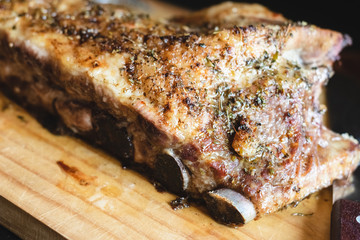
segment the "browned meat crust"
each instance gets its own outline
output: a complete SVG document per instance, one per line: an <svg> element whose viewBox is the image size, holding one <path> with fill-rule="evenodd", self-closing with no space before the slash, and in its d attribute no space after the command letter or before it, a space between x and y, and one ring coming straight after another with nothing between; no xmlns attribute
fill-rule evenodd
<svg viewBox="0 0 360 240"><path fill-rule="evenodd" d="M254 205L257 215L272 212L292 202L300 200L313 192L330 185L334 179L346 177L356 167L359 160L359 144L349 137L337 135L322 126L324 107L319 104L318 99L322 87L332 74L332 64L343 47L351 42L349 37L304 23L293 23L259 5L227 3L185 16L169 19L153 19L145 14L136 14L123 7L96 4L81 0L63 1L12 1L0 2L0 82L8 87L21 101L59 116L71 131L88 138L94 138L94 132L110 132L99 116L105 116L122 131L116 138L124 138L129 152L119 157L147 166L160 176L167 173L157 168L175 168L174 173L180 182L164 184L174 191L187 193L194 197L201 197L212 189L228 188L242 195ZM226 191L211 192L214 197L234 196ZM114 152L117 145L103 142L104 147Z"/></svg>

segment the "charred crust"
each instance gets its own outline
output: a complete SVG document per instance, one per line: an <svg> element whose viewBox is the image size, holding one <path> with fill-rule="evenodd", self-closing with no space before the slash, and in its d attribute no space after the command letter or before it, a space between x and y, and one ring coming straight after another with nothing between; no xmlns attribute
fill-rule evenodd
<svg viewBox="0 0 360 240"><path fill-rule="evenodd" d="M232 30L233 33L237 35L242 33L244 28L240 26L237 26L235 25Z"/></svg>
<svg viewBox="0 0 360 240"><path fill-rule="evenodd" d="M147 120L142 116L139 115L138 118L139 125L140 125L147 136L150 139L154 141L158 142L158 144L163 145L169 142L170 139L169 138L166 133L165 133L161 130L153 123Z"/></svg>
<svg viewBox="0 0 360 240"><path fill-rule="evenodd" d="M248 28L250 31L256 31L256 27L252 25L249 25Z"/></svg>
<svg viewBox="0 0 360 240"><path fill-rule="evenodd" d="M193 103L192 102L190 98L188 97L186 97L183 101L183 102L187 107L188 105L189 110L190 109L194 108L195 104Z"/></svg>

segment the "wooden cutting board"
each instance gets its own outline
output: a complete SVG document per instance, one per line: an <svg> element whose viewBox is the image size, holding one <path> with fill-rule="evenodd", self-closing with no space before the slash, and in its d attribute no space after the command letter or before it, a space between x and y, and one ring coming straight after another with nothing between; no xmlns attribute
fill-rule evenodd
<svg viewBox="0 0 360 240"><path fill-rule="evenodd" d="M232 228L217 223L208 216L205 208L195 205L182 210L174 211L168 203L177 197L171 194L158 192L149 181L134 171L122 169L121 164L101 151L93 148L79 140L70 137L52 135L22 109L0 94L0 223L13 231L21 237L27 239L53 239L57 238L80 239L278 239L329 239L330 228L331 197L330 190L326 189L301 202L296 208L290 207L252 222L242 227ZM152 4L152 11L168 14L179 10L168 6Z"/></svg>

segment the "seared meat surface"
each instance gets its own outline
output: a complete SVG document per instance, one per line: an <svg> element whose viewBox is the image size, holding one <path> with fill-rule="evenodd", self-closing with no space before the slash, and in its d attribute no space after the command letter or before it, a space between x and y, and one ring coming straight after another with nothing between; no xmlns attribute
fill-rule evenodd
<svg viewBox="0 0 360 240"><path fill-rule="evenodd" d="M257 216L274 211L331 184L333 180L348 176L357 165L360 157L358 143L350 137L333 133L323 126L322 119L325 107L320 105L318 99L322 88L332 74L332 65L342 48L351 42L350 38L339 33L304 23L294 23L260 5L227 3L187 15L170 19L153 19L144 13L134 13L126 7L96 4L80 0L74 1L61 0L57 1L0 1L0 82L25 104L37 106L61 118L64 124L77 134L90 138L93 132L102 132L106 124L98 120L104 115L113 120L107 122L118 127L129 142L128 153L119 158L130 158L137 164L143 164L155 173L159 172L157 168L169 166L164 155L176 160L175 166L179 166L180 189L172 191L187 193L194 197L201 198L211 190L223 188L232 189L253 204ZM103 143L109 148L117 150L115 144ZM170 189L173 183L166 182Z"/></svg>

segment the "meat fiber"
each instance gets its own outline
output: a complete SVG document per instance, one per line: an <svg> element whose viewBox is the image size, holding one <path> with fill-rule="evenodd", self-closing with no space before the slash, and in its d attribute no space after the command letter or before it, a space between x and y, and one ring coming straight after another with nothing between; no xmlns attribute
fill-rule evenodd
<svg viewBox="0 0 360 240"><path fill-rule="evenodd" d="M101 146L130 166L141 166L171 191L204 199L215 217L226 222L246 222L254 217L275 211L331 184L334 180L346 177L354 170L360 159L358 142L351 137L334 133L323 126L322 119L326 108L319 104L319 96L322 88L332 74L332 66L342 48L352 42L348 36L302 22L292 22L260 5L254 4L226 3L184 16L167 19L154 19L143 13L135 13L125 7L108 5L100 5L86 1L49 0L33 1L0 1L0 81L3 90L12 95L21 104L44 111L56 116L77 135ZM243 219L233 218L234 212L239 212Z"/></svg>

